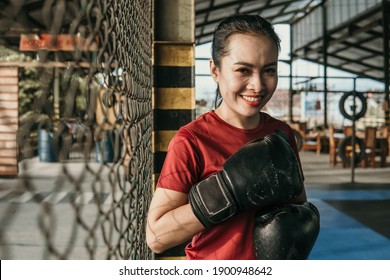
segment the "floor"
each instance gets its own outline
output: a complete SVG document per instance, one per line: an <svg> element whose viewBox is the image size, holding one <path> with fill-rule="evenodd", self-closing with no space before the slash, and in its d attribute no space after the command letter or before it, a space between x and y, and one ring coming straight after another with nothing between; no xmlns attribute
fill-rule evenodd
<svg viewBox="0 0 390 280"><path fill-rule="evenodd" d="M309 201L315 204L321 213L321 231L316 243L310 255L310 259L317 260L390 260L390 164L389 159L386 168L357 168L353 170L339 166L333 167L328 166L328 155L318 155L308 152L301 152L301 158L306 180L306 188Z"/></svg>

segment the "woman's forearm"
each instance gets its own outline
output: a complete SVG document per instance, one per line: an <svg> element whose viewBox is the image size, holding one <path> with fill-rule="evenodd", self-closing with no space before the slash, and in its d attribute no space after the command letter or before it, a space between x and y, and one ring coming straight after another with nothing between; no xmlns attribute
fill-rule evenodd
<svg viewBox="0 0 390 280"><path fill-rule="evenodd" d="M195 235L205 228L203 226L193 213L189 204L186 204L166 212L161 205L156 209L151 208L149 212L146 231L147 243L150 249L156 253L160 253L172 247L182 244L182 243L191 239Z"/></svg>

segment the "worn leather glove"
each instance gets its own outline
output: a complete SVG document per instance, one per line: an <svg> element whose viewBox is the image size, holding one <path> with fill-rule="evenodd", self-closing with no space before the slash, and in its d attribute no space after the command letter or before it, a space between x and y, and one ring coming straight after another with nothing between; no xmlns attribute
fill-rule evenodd
<svg viewBox="0 0 390 280"><path fill-rule="evenodd" d="M262 138L257 139L245 145L229 158L225 162L221 171L194 185L191 189L189 195L189 202L195 215L206 228L211 227L230 218L237 213L256 207L265 207L283 202L299 195L303 189L303 183L302 176L298 161L294 152L289 144L283 136L275 133Z"/></svg>
<svg viewBox="0 0 390 280"><path fill-rule="evenodd" d="M274 207L264 213L259 214L256 219L254 230L253 240L256 259L277 260L288 260L286 259L302 260L307 259L315 243L319 233L320 227L320 216L316 207L308 202L301 204L290 204Z"/></svg>

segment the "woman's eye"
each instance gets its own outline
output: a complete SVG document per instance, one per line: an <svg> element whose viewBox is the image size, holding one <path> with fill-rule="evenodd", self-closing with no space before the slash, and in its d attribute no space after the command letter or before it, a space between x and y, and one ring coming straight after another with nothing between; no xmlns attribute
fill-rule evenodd
<svg viewBox="0 0 390 280"><path fill-rule="evenodd" d="M246 74L250 72L249 69L245 68L239 68L237 71L241 73Z"/></svg>
<svg viewBox="0 0 390 280"><path fill-rule="evenodd" d="M275 74L276 73L276 69L274 68L268 68L263 71L267 74Z"/></svg>

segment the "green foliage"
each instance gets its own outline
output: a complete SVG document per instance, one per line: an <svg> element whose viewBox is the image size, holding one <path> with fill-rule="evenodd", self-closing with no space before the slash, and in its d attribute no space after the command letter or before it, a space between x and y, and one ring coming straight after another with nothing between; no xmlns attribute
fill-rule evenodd
<svg viewBox="0 0 390 280"><path fill-rule="evenodd" d="M44 93L41 88L41 84L38 71L36 68L24 67L19 69L19 115L22 116L32 110L34 110L32 106L35 100L40 100ZM44 112L40 112L42 108L35 108L36 113L46 113ZM52 101L50 97L48 101Z"/></svg>
<svg viewBox="0 0 390 280"><path fill-rule="evenodd" d="M0 62L17 61L23 61L24 57L24 55L12 50L0 45Z"/></svg>

